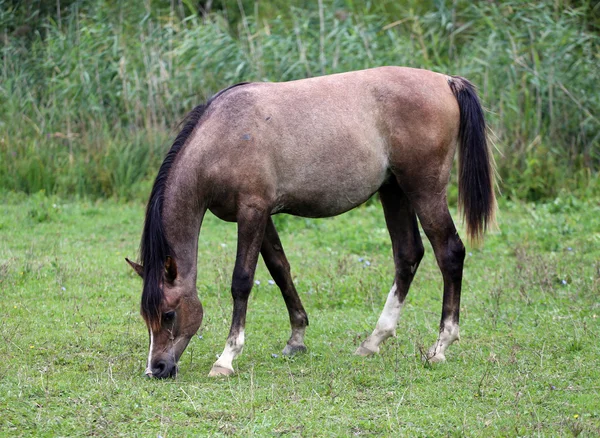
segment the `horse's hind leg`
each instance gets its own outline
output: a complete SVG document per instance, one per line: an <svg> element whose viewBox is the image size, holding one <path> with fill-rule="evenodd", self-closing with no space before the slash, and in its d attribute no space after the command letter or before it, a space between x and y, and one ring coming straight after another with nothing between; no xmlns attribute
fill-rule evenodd
<svg viewBox="0 0 600 438"><path fill-rule="evenodd" d="M449 345L459 339L459 323L460 301L463 266L465 255L465 248L457 232L451 216L449 212L445 195L432 192L426 195L416 196L414 204L422 227L432 245L438 265L442 273L444 285L442 313L437 342L429 350L427 360L431 362L440 362L445 360L445 352Z"/></svg>
<svg viewBox="0 0 600 438"><path fill-rule="evenodd" d="M277 232L272 219L269 217L261 249L261 253L269 272L280 289L289 313L292 334L283 351L283 355L292 355L296 353L305 351L304 338L305 329L308 324L308 318L294 285L290 271L290 266L283 249Z"/></svg>
<svg viewBox="0 0 600 438"><path fill-rule="evenodd" d="M238 216L238 240L236 260L233 274L231 290L233 301L233 313L230 331L224 350L212 367L209 376L230 375L234 373L232 362L242 351L244 343L244 332L248 299L253 284L255 271L259 253L262 244L266 226L269 215L265 208L255 205L248 206L244 205L239 207Z"/></svg>
<svg viewBox="0 0 600 438"><path fill-rule="evenodd" d="M365 356L379 352L379 345L390 336L394 335L400 311L418 266L424 254L424 250L418 227L415 213L405 194L398 185L395 178L391 178L379 191L389 233L391 238L395 269L395 276L394 283L388 295L384 308L373 332L358 348L354 354Z"/></svg>

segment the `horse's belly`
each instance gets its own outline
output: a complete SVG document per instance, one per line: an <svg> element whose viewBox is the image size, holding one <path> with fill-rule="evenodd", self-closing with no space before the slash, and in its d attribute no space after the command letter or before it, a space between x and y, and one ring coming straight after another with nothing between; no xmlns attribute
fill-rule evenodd
<svg viewBox="0 0 600 438"><path fill-rule="evenodd" d="M340 191L334 191L315 193L315 198L300 198L276 207L273 213L283 212L298 216L314 218L330 217L339 215L352 209L368 200L379 188L375 187L368 191L356 192L349 193Z"/></svg>
<svg viewBox="0 0 600 438"><path fill-rule="evenodd" d="M341 168L325 165L313 170L308 169L292 178L283 185L284 189L279 192L279 201L274 212L283 212L299 216L310 217L329 217L341 214L363 203L379 189L388 176L388 170L384 158L370 162L363 162Z"/></svg>

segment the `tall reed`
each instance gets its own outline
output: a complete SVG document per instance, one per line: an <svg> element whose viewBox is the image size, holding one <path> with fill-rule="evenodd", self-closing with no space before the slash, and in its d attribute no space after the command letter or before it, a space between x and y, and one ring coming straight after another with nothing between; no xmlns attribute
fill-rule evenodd
<svg viewBox="0 0 600 438"><path fill-rule="evenodd" d="M222 87L241 81L286 80L384 65L404 65L463 75L478 84L498 150L497 157L505 195L533 200L552 197L564 189L583 194L599 194L598 171L600 160L600 95L597 91L600 34L589 18L591 3L560 1L525 2L520 0L497 2L387 0L371 3L340 1L255 3L250 0L221 2L225 7L206 16L195 13L193 3L172 3L158 7L132 2L71 3L58 20L48 18L24 36L14 33L20 11L0 0L1 63L0 78L0 185L1 189L32 193L40 190L65 196L137 198L143 194L174 134L174 128L184 113Z"/></svg>

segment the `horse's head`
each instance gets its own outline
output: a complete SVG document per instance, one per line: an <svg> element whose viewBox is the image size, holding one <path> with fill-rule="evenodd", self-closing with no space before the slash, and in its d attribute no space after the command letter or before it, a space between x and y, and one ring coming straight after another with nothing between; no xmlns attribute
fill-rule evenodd
<svg viewBox="0 0 600 438"><path fill-rule="evenodd" d="M177 363L183 352L201 324L203 317L203 310L202 305L197 296L194 280L188 282L177 275L177 268L174 260L168 257L165 263L165 268L161 278L155 286L160 293L158 297L145 302L143 297L141 313L147 325L149 336L149 352L145 374L149 377L165 378L175 376L177 372ZM140 277L144 278L144 267L127 259L129 264Z"/></svg>

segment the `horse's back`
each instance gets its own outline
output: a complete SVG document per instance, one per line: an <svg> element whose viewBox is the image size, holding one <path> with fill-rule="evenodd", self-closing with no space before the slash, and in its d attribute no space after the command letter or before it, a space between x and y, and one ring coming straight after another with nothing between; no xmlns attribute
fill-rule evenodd
<svg viewBox="0 0 600 438"><path fill-rule="evenodd" d="M273 212L283 211L302 216L319 217L339 214L362 203L381 187L391 170L406 166L409 173L414 163L441 153L435 150L456 137L455 114L445 115L445 106L449 106L451 114L456 104L444 76L428 71L395 67L386 67L282 83L254 83L235 88L212 102L209 113L198 130L186 155L202 157L198 164L206 182L217 192L212 199L225 199L224 211L234 208L235 199L225 193L258 193L267 200Z"/></svg>

